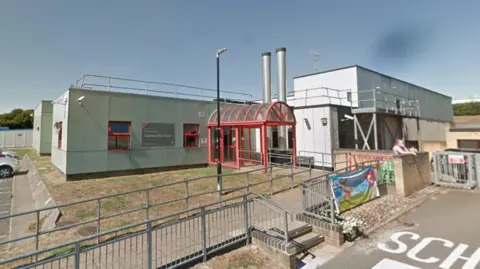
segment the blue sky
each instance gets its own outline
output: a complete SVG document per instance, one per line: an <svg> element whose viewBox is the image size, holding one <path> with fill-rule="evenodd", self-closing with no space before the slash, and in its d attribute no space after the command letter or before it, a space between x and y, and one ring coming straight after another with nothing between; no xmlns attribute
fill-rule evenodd
<svg viewBox="0 0 480 269"><path fill-rule="evenodd" d="M54 99L84 73L93 73L216 88L215 51L225 46L230 50L222 56L222 89L247 92L261 97L261 53L265 51L275 52L275 48L287 47L287 69L288 87L292 88L292 77L312 72L316 69L325 69L358 64L458 98L480 95L480 52L480 15L480 1L399 0L329 1L246 0L242 1L198 0L153 1L93 0L70 1L60 0L1 0L0 6L0 113L16 108L33 108L43 99ZM315 65L311 51L320 53ZM275 81L276 71L272 72L272 80ZM273 57L273 70L276 62Z"/></svg>

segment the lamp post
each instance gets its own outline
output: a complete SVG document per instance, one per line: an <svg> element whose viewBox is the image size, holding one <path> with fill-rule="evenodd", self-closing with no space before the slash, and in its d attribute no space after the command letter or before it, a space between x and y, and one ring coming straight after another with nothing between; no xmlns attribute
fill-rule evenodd
<svg viewBox="0 0 480 269"><path fill-rule="evenodd" d="M220 197L221 196L222 188L222 166L220 157L221 151L220 147L221 142L220 138L221 132L221 127L220 100L220 55L228 50L226 49L228 48L222 48L218 50L217 50L216 54L217 76L217 127L216 134L217 150L216 148L217 154L217 188L219 192Z"/></svg>

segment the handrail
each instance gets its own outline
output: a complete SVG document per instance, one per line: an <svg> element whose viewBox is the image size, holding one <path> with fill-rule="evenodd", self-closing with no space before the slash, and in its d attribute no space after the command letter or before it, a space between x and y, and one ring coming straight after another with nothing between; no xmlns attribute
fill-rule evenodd
<svg viewBox="0 0 480 269"><path fill-rule="evenodd" d="M286 212L293 217L293 213L290 211L284 208L279 204L265 196L252 191L250 193L255 195L263 199L261 200L265 201L283 212Z"/></svg>

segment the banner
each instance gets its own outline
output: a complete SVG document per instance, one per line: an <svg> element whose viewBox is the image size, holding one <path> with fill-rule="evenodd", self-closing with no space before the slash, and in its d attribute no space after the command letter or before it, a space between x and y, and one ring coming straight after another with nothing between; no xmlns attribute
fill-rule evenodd
<svg viewBox="0 0 480 269"><path fill-rule="evenodd" d="M365 203L378 196L378 190L374 169L370 166L360 171L359 171L335 175L329 177L336 204L337 213L341 213L345 211Z"/></svg>

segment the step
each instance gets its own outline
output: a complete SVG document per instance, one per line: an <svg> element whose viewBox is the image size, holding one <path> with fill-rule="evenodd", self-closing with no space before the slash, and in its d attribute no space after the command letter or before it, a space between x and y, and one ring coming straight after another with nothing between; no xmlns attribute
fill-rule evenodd
<svg viewBox="0 0 480 269"><path fill-rule="evenodd" d="M311 232L301 236L290 241L289 245L287 248L289 253L299 254L308 250L324 242L325 240L324 236L313 232Z"/></svg>
<svg viewBox="0 0 480 269"><path fill-rule="evenodd" d="M294 229L292 229L288 231L289 239L291 240L312 232L312 226L307 224L298 227ZM276 228L272 228L267 231L267 234L269 234L278 238L283 238L284 234L285 233L281 230Z"/></svg>

